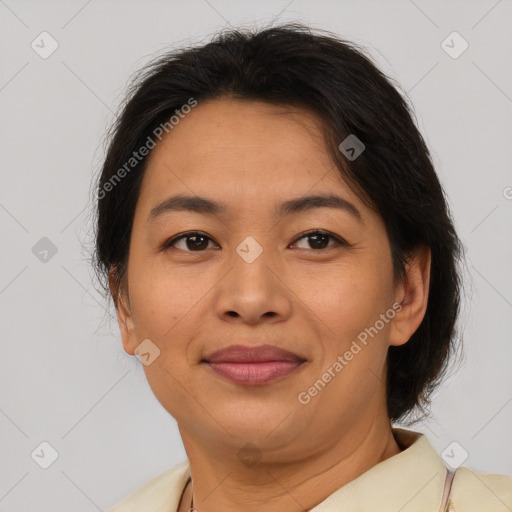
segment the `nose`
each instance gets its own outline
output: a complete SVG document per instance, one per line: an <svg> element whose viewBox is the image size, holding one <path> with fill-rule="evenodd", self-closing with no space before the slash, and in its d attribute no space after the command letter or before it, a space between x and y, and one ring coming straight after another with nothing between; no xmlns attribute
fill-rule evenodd
<svg viewBox="0 0 512 512"><path fill-rule="evenodd" d="M255 261L246 260L235 252L231 260L232 265L231 269L220 283L215 298L215 310L218 317L224 321L242 323L253 325L263 322L269 322L273 323L285 321L290 316L292 309L291 297L293 294L282 278L283 273L277 262L269 260L265 250Z"/></svg>

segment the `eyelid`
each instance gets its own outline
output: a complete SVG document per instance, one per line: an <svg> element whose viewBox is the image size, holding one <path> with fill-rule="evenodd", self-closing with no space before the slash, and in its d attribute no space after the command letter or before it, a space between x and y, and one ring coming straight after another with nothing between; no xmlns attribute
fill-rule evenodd
<svg viewBox="0 0 512 512"><path fill-rule="evenodd" d="M161 250L165 250L171 248L173 244L184 238L194 235L200 235L216 243L212 237L206 233L201 231L193 230L195 231L187 231L176 235L165 241L161 246ZM205 252L203 251L184 251L187 252Z"/></svg>
<svg viewBox="0 0 512 512"><path fill-rule="evenodd" d="M293 244L297 243L301 239L309 235L313 235L317 234L326 235L330 237L335 240L338 245L343 246L349 247L351 246L348 242L338 235L334 234L329 231L321 229L311 229L313 230L308 230L299 234L296 238L292 243ZM320 252L325 251L330 248L334 247L334 244L324 249L314 250L313 248L308 250L315 252Z"/></svg>

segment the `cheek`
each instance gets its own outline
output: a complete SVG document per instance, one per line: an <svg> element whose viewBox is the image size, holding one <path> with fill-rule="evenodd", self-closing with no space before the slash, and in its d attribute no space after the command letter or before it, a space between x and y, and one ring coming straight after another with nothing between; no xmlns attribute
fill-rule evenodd
<svg viewBox="0 0 512 512"><path fill-rule="evenodd" d="M331 274L325 293L310 294L311 308L319 318L315 322L321 326L323 354L317 364L316 378L329 382L318 403L319 415L331 415L327 407L320 407L320 403L337 403L341 410L350 409L361 414L373 403L376 396L382 396L384 385L383 371L385 363L388 345L387 340L390 323L381 321L381 315L387 313L392 305L392 282L391 267L369 259L364 263L354 265L344 271ZM314 379L306 383L306 386L314 386ZM343 421L343 414L334 421Z"/></svg>
<svg viewBox="0 0 512 512"><path fill-rule="evenodd" d="M323 331L330 338L337 338L339 342L344 343L349 342L363 330L373 324L391 306L392 292L392 281L391 266L383 264L372 258L364 257L345 262L341 265L312 273L307 279L296 283L297 294L312 313L310 317L320 320L324 327Z"/></svg>
<svg viewBox="0 0 512 512"><path fill-rule="evenodd" d="M129 279L130 295L132 302L133 315L136 320L136 328L152 334L155 338L164 340L173 335L176 331L183 330L189 316L194 316L196 309L203 307L208 291L211 287L203 275L196 269L192 271L186 271L182 268L173 268L165 263L164 258L147 255L133 257L132 264L129 270Z"/></svg>

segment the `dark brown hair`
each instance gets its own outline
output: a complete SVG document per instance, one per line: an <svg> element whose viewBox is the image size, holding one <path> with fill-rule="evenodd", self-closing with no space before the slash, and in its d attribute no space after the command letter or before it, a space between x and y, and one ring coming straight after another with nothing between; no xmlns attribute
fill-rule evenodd
<svg viewBox="0 0 512 512"><path fill-rule="evenodd" d="M96 190L97 216L93 264L103 288L108 293L108 273L113 268L118 291L125 285L126 269L133 218L147 159L142 157L121 179L112 181L137 149L145 146L156 130L193 98L198 102L227 96L305 108L321 117L329 149L343 176L365 202L383 217L390 242L396 279L401 279L411 250L422 244L430 246L432 256L430 289L427 310L421 325L405 345L388 348L387 371L387 409L392 421L402 419L417 407L422 412L429 403L429 397L446 372L448 362L455 349L455 326L459 310L461 280L458 268L462 248L450 217L447 204L425 143L414 122L412 110L389 78L382 73L360 47L324 31L314 31L302 24L292 23L256 31L229 30L220 32L207 44L170 51L143 68L132 84L120 113L110 133L110 141ZM366 145L364 151L354 160L347 159L337 147L351 133Z"/></svg>

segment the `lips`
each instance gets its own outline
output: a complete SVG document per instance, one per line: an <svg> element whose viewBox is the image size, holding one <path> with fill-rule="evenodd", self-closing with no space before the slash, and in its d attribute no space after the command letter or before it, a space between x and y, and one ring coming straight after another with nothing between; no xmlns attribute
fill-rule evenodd
<svg viewBox="0 0 512 512"><path fill-rule="evenodd" d="M263 345L250 347L241 345L233 345L217 351L204 358L207 363L223 363L227 362L236 363L257 363L281 361L300 362L305 361L297 355L291 352L272 345Z"/></svg>
<svg viewBox="0 0 512 512"><path fill-rule="evenodd" d="M293 373L304 363L305 359L291 352L272 345L249 346L233 345L209 354L203 361L218 374L231 381L248 386L255 386L265 384Z"/></svg>

